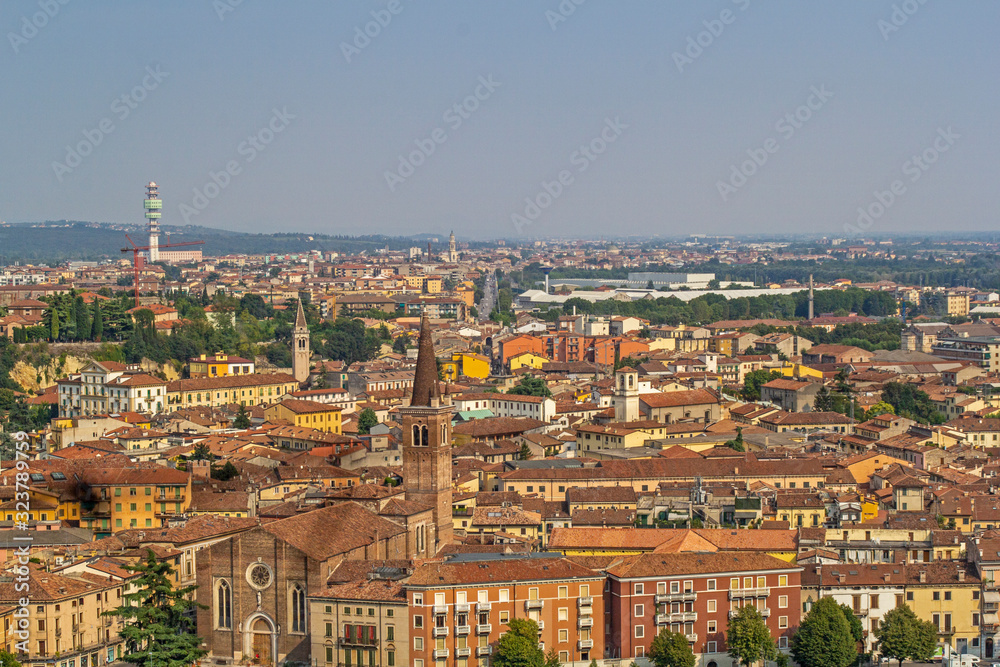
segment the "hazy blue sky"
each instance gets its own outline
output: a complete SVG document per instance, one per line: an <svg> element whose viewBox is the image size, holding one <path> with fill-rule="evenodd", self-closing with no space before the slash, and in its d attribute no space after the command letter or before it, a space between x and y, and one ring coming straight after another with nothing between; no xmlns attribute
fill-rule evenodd
<svg viewBox="0 0 1000 667"><path fill-rule="evenodd" d="M1000 4L988 1L880 0L829 2L718 0L709 2L507 1L282 2L257 0L190 0L109 2L94 0L6 0L0 4L0 124L0 219L10 222L58 219L141 222L143 185L152 179L160 183L166 224L192 223L252 232L295 230L342 234L446 232L477 238L563 235L800 232L844 237L864 206L873 216L859 231L873 233L996 229L998 205ZM911 162L925 152L932 164Z"/></svg>

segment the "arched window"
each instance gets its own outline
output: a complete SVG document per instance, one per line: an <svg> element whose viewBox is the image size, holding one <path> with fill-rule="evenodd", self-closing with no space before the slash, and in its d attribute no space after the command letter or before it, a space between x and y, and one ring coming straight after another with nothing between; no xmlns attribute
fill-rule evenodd
<svg viewBox="0 0 1000 667"><path fill-rule="evenodd" d="M446 424L442 424L441 427L441 442L445 444L447 444L448 440L447 435L447 428Z"/></svg>
<svg viewBox="0 0 1000 667"><path fill-rule="evenodd" d="M427 425L421 425L421 445L425 447L429 446L429 437L428 433L429 433Z"/></svg>
<svg viewBox="0 0 1000 667"><path fill-rule="evenodd" d="M412 428L412 446L420 446L420 426L415 424Z"/></svg>
<svg viewBox="0 0 1000 667"><path fill-rule="evenodd" d="M217 606L216 613L217 627L221 629L231 629L232 625L232 594L230 585L226 580L222 580L218 583L217 590Z"/></svg>
<svg viewBox="0 0 1000 667"><path fill-rule="evenodd" d="M306 630L306 598L305 591L300 585L296 584L293 588L291 594L291 632L304 633Z"/></svg>

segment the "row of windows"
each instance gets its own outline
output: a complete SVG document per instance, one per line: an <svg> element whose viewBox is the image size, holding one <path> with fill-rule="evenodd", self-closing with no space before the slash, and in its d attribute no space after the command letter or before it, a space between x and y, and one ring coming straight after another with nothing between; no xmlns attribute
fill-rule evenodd
<svg viewBox="0 0 1000 667"><path fill-rule="evenodd" d="M232 629L233 625L232 606L232 589L230 583L222 578L216 585L215 617L217 629ZM307 625L306 600L306 592L302 586L296 584L291 588L289 601L291 633L305 633Z"/></svg>
<svg viewBox="0 0 1000 667"><path fill-rule="evenodd" d="M455 591L455 604L465 604L469 603L467 591ZM480 603L489 603L489 589L476 591L476 601ZM569 599L569 585L562 585L557 587L557 599ZM498 589L498 603L510 602L510 589ZM434 606L440 606L446 605L446 593L437 591L434 595ZM580 584L577 589L578 597L590 597L590 584ZM413 606L420 606L424 605L424 593L413 593ZM539 600L539 587L529 587L528 592L528 600Z"/></svg>
<svg viewBox="0 0 1000 667"><path fill-rule="evenodd" d="M756 587L754 577L743 577L742 582L738 576L730 579L730 590L737 590L759 588L767 588L766 576L756 576ZM679 594L683 584L683 592L695 592L693 580L669 582L670 594ZM634 595L645 595L645 583L635 582L633 589ZM717 579L707 579L705 591L717 591ZM668 582L657 582L656 594L667 594ZM788 587L788 575L778 575L778 587Z"/></svg>

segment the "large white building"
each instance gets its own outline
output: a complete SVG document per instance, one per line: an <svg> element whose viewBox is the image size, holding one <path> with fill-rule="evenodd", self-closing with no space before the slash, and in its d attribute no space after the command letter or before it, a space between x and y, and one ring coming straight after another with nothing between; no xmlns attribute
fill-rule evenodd
<svg viewBox="0 0 1000 667"><path fill-rule="evenodd" d="M127 412L160 413L167 402L167 385L165 381L142 372L137 368L114 362L92 362L79 373L57 380L59 417L74 417Z"/></svg>

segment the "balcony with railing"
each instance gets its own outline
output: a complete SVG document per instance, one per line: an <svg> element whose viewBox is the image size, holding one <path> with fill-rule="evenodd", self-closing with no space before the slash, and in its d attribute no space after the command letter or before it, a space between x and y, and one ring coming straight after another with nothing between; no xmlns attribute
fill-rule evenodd
<svg viewBox="0 0 1000 667"><path fill-rule="evenodd" d="M665 614L668 618L668 623L687 622L696 622L698 616L697 612L691 611L687 611L683 612L676 612Z"/></svg>
<svg viewBox="0 0 1000 667"><path fill-rule="evenodd" d="M441 605L435 604L433 606L432 613L436 615L441 614L447 614L448 609L447 605Z"/></svg>
<svg viewBox="0 0 1000 667"><path fill-rule="evenodd" d="M593 605L593 598L590 596L586 596L582 597L578 597L578 607L589 607Z"/></svg>
<svg viewBox="0 0 1000 667"><path fill-rule="evenodd" d="M584 640L578 640L578 650L588 650L593 648L594 643L593 639L588 639Z"/></svg>
<svg viewBox="0 0 1000 667"><path fill-rule="evenodd" d="M468 636L471 632L471 626L467 625L457 625L455 628L455 636Z"/></svg>
<svg viewBox="0 0 1000 667"><path fill-rule="evenodd" d="M654 598L656 604L666 604L674 602L686 602L696 600L698 594L694 591L687 591L680 593L672 593L656 594Z"/></svg>
<svg viewBox="0 0 1000 667"><path fill-rule="evenodd" d="M476 633L479 635L489 635L492 630L492 624L477 624L476 629Z"/></svg>
<svg viewBox="0 0 1000 667"><path fill-rule="evenodd" d="M456 614L459 613L468 613L470 610L470 605L467 603L456 603L454 606L454 610Z"/></svg>
<svg viewBox="0 0 1000 667"><path fill-rule="evenodd" d="M492 654L493 650L493 646L481 646L476 648L476 656L488 656Z"/></svg>
<svg viewBox="0 0 1000 667"><path fill-rule="evenodd" d="M455 648L455 654L456 658L460 658L467 657L471 656L471 648L467 647L462 648Z"/></svg>
<svg viewBox="0 0 1000 667"><path fill-rule="evenodd" d="M445 648L446 649L437 649L433 650L433 659L438 660L443 660L449 658L449 649Z"/></svg>
<svg viewBox="0 0 1000 667"><path fill-rule="evenodd" d="M446 626L434 626L432 633L433 637L436 638L447 637L449 634L449 628Z"/></svg>
<svg viewBox="0 0 1000 667"><path fill-rule="evenodd" d="M763 618L769 617L772 611L768 608L758 608L757 610ZM738 614L738 610L730 610L728 614L729 618L733 618Z"/></svg>
<svg viewBox="0 0 1000 667"><path fill-rule="evenodd" d="M685 636L686 640L690 643L696 643L698 639L698 635L696 633L692 633L690 634L685 634Z"/></svg>
<svg viewBox="0 0 1000 667"><path fill-rule="evenodd" d="M367 634L361 637L355 636L340 637L338 640L339 646L350 647L375 647L379 645L379 639L370 638Z"/></svg>
<svg viewBox="0 0 1000 667"><path fill-rule="evenodd" d="M768 597L770 594L770 587L759 587L756 588L731 589L729 592L729 600L751 597Z"/></svg>
<svg viewBox="0 0 1000 667"><path fill-rule="evenodd" d="M578 617L578 628L591 628L593 625L593 617Z"/></svg>
<svg viewBox="0 0 1000 667"><path fill-rule="evenodd" d="M525 601L525 606L526 610L542 610L544 607L544 601L536 599L534 600L530 599Z"/></svg>
<svg viewBox="0 0 1000 667"><path fill-rule="evenodd" d="M477 602L476 608L478 612L489 612L492 607L492 603L487 601L488 602Z"/></svg>

